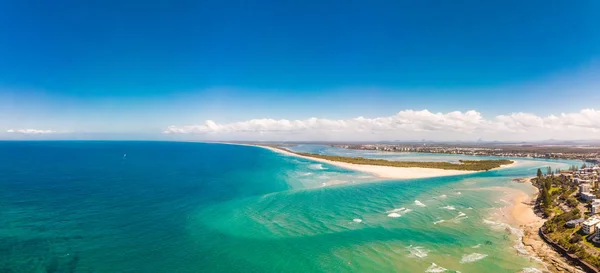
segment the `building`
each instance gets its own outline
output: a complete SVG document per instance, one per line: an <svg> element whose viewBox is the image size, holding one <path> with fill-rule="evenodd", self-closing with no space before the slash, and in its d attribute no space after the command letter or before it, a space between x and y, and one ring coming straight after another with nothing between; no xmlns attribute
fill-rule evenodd
<svg viewBox="0 0 600 273"><path fill-rule="evenodd" d="M571 220L565 223L565 226L569 228L573 228L577 226L578 226L585 221L583 218L581 218L577 219Z"/></svg>
<svg viewBox="0 0 600 273"><path fill-rule="evenodd" d="M595 236L593 236L592 241L596 243L600 243L600 224L598 224L597 223L596 228Z"/></svg>
<svg viewBox="0 0 600 273"><path fill-rule="evenodd" d="M587 201L591 201L595 199L596 199L596 195L592 193L588 192L582 192L580 196L582 200Z"/></svg>
<svg viewBox="0 0 600 273"><path fill-rule="evenodd" d="M599 214L600 212L600 199L594 199L594 200L591 205L591 213L592 215Z"/></svg>
<svg viewBox="0 0 600 273"><path fill-rule="evenodd" d="M579 194L581 194L585 192L590 192L591 188L592 188L590 184L584 183L586 184L581 184L579 187Z"/></svg>
<svg viewBox="0 0 600 273"><path fill-rule="evenodd" d="M600 218L596 216L593 216L589 218L581 224L581 229L584 233L585 234L590 234L594 232L596 232L596 227L599 223L600 225Z"/></svg>

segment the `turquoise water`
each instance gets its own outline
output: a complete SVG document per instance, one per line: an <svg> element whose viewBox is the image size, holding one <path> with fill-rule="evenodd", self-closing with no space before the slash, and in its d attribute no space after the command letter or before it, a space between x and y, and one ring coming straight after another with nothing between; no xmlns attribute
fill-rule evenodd
<svg viewBox="0 0 600 273"><path fill-rule="evenodd" d="M544 267L528 255L519 251L517 230L508 229L493 215L510 201L506 196L513 188L531 192L531 186L511 182L513 178L533 175L538 167L549 166L566 168L576 162L560 161L521 160L516 167L462 176L412 180L382 181L372 176L278 154L262 148L217 144L164 142L0 142L0 272L391 272L436 272L432 264L463 272L519 272L525 268ZM312 146L298 149L320 149L324 147ZM445 155L437 160L448 160Z"/></svg>

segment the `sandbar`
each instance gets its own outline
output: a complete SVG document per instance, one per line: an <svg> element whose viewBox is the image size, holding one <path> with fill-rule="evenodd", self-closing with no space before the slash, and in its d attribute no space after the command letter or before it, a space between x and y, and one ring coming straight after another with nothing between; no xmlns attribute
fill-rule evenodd
<svg viewBox="0 0 600 273"><path fill-rule="evenodd" d="M306 156L301 155L278 148L268 146L256 145L250 145L252 146L264 148L284 155L302 158L335 166L346 169L367 173L374 175L381 178L392 179L412 179L462 175L476 173L476 171L448 170L429 168L410 168L400 167L382 166L370 165L356 164L334 161Z"/></svg>

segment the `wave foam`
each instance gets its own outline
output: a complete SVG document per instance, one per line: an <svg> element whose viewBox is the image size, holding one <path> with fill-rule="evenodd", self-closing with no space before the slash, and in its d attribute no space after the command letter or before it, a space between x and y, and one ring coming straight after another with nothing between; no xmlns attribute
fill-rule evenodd
<svg viewBox="0 0 600 273"><path fill-rule="evenodd" d="M480 248L481 246L481 244L477 244L477 245L470 247L473 248Z"/></svg>
<svg viewBox="0 0 600 273"><path fill-rule="evenodd" d="M470 263L478 261L488 256L489 255L477 253L471 253L473 254L463 255L463 256L460 262L461 264L464 263Z"/></svg>
<svg viewBox="0 0 600 273"><path fill-rule="evenodd" d="M536 268L530 267L532 268L523 268L521 272L524 273L536 273L540 272L538 273L544 272Z"/></svg>
<svg viewBox="0 0 600 273"><path fill-rule="evenodd" d="M468 216L462 212L459 211L459 214L451 220L453 220L453 222L457 223L464 219L468 218Z"/></svg>
<svg viewBox="0 0 600 273"><path fill-rule="evenodd" d="M425 207L427 206L418 200L416 200L415 199L414 204L421 207Z"/></svg>
<svg viewBox="0 0 600 273"><path fill-rule="evenodd" d="M357 223L361 223L362 221L362 219L361 219L355 218L357 219L353 219L353 222Z"/></svg>
<svg viewBox="0 0 600 273"><path fill-rule="evenodd" d="M403 207L399 208L393 209L389 211L387 211L385 212L391 213L398 212L402 212L406 210L406 208Z"/></svg>
<svg viewBox="0 0 600 273"><path fill-rule="evenodd" d="M447 271L447 269L437 265L438 264L432 263L430 267L427 268L425 272L432 273L436 273L443 272Z"/></svg>
<svg viewBox="0 0 600 273"><path fill-rule="evenodd" d="M448 196L445 194L443 194L438 197L440 198L445 198Z"/></svg>
<svg viewBox="0 0 600 273"><path fill-rule="evenodd" d="M422 258L420 259L427 257L429 252L428 250L421 246L413 246L411 245L407 247L407 250L411 253L407 256L409 257L414 258Z"/></svg>
<svg viewBox="0 0 600 273"><path fill-rule="evenodd" d="M540 259L536 257L531 255L526 249L525 245L523 243L522 239L524 235L524 231L522 229L516 228L513 227L508 224L484 219L483 222L486 224L490 225L493 229L498 230L503 229L508 232L509 232L517 237L517 244L512 247L521 255L528 256L529 256L535 260L539 260Z"/></svg>
<svg viewBox="0 0 600 273"><path fill-rule="evenodd" d="M322 164L312 164L308 166L311 169L320 170L324 170L328 168L324 168Z"/></svg>
<svg viewBox="0 0 600 273"><path fill-rule="evenodd" d="M401 217L401 215L397 213L391 213L386 216L390 217L395 218Z"/></svg>
<svg viewBox="0 0 600 273"><path fill-rule="evenodd" d="M435 225L445 222L445 220L441 219L443 220L434 221L433 224Z"/></svg>
<svg viewBox="0 0 600 273"><path fill-rule="evenodd" d="M447 205L448 206L441 207L441 209L454 210L455 210L457 209L453 206Z"/></svg>

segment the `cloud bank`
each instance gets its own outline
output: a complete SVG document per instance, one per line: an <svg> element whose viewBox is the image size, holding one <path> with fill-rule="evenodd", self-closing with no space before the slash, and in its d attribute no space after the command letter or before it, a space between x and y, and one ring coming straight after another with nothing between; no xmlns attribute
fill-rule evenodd
<svg viewBox="0 0 600 273"><path fill-rule="evenodd" d="M392 116L371 118L361 117L337 120L315 117L302 120L272 119L267 118L220 124L210 120L198 125L170 126L162 133L169 134L194 134L201 138L223 139L276 140L412 140L424 138L434 140L475 140L479 138L485 138L489 140L537 140L554 138L559 139L600 139L600 110L590 109L584 109L575 113L564 113L543 117L523 112L500 115L487 119L479 112L472 110L464 112L456 111L445 113L435 113L428 110L403 110Z"/></svg>
<svg viewBox="0 0 600 273"><path fill-rule="evenodd" d="M13 133L26 134L30 135L33 134L33 135L40 134L51 134L56 133L56 131L48 130L30 129L10 129L5 132L9 133Z"/></svg>

